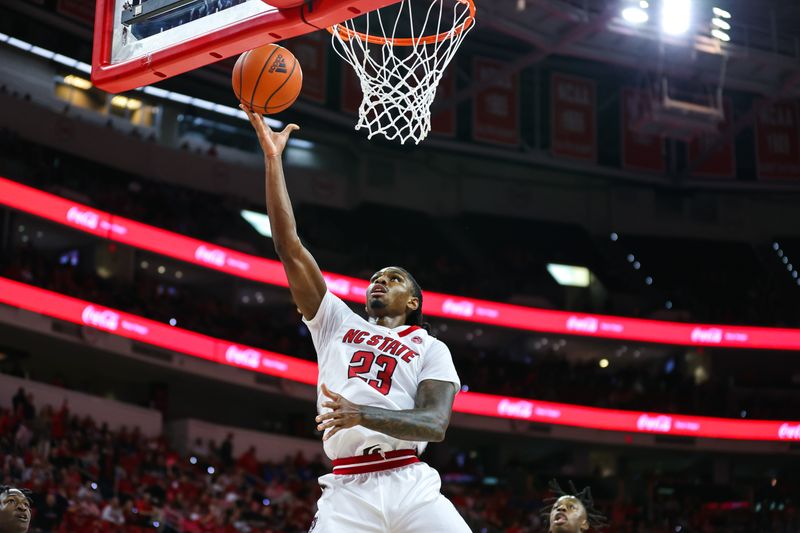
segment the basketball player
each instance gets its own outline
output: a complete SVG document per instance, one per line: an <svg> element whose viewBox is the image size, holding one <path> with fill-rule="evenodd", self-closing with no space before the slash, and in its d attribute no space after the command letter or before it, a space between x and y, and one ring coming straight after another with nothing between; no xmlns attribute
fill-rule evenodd
<svg viewBox="0 0 800 533"><path fill-rule="evenodd" d="M298 237L292 208L285 184L281 156L291 133L300 128L292 123L280 133L273 132L260 116L242 107L248 114L265 155L267 202L275 248L284 266L294 300L311 332L319 362L318 429L324 432L323 445L326 453L333 461L333 473L319 478L323 491L311 531L317 533L459 533L471 531L451 503L441 495L439 474L418 458L430 441L442 441L449 424L453 402L460 385L448 348L429 334L422 324L422 291L412 276L400 267L384 267L371 277L366 296L367 320L359 316L329 290L317 263Z"/></svg>
<svg viewBox="0 0 800 533"><path fill-rule="evenodd" d="M551 480L550 487L557 495L547 500L550 504L541 511L549 533L583 533L591 528L600 529L607 526L606 518L594 508L594 503L590 487L585 487L580 493L571 481L569 482L571 493L564 492L556 480Z"/></svg>
<svg viewBox="0 0 800 533"><path fill-rule="evenodd" d="M29 529L31 518L31 501L27 490L22 490L4 485L0 485L0 533L27 533Z"/></svg>

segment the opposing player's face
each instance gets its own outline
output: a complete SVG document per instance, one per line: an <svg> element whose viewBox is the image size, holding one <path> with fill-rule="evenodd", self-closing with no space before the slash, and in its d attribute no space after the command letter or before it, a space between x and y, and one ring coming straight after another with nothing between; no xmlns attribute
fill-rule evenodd
<svg viewBox="0 0 800 533"><path fill-rule="evenodd" d="M550 533L579 533L589 529L589 525L586 510L580 500L572 496L561 496L554 504L550 513Z"/></svg>
<svg viewBox="0 0 800 533"><path fill-rule="evenodd" d="M369 316L376 318L386 316L405 316L410 312L418 308L419 300L413 293L413 285L403 270L396 267L388 267L378 271L371 277L366 296L366 309Z"/></svg>
<svg viewBox="0 0 800 533"><path fill-rule="evenodd" d="M16 489L10 489L0 495L0 532L6 533L24 533L28 531L31 518L30 506L27 498L22 492Z"/></svg>

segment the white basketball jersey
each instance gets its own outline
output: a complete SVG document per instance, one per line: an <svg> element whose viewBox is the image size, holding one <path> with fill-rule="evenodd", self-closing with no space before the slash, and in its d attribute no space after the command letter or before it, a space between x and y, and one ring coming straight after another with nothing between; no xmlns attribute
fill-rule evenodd
<svg viewBox="0 0 800 533"><path fill-rule="evenodd" d="M393 329L370 323L355 313L343 302L331 292L327 292L313 320L304 320L308 327L318 356L319 370L318 385L324 383L329 389L355 403L393 410L414 409L418 385L422 380L431 379L454 383L455 390L460 389L460 381L455 369L450 352L444 343L428 335L425 330L416 326L403 326ZM334 459L381 451L404 449L415 449L421 454L428 443L404 441L360 426L341 430L323 445L329 459ZM328 398L322 395L318 386L317 408L320 413L331 411L320 407Z"/></svg>

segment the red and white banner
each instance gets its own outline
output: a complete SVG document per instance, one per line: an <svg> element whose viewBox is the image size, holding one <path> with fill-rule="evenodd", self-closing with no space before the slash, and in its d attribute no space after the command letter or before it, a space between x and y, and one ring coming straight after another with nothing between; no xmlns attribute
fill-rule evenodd
<svg viewBox="0 0 800 533"><path fill-rule="evenodd" d="M95 0L58 0L56 6L57 11L61 14L66 15L74 19L93 25L95 18Z"/></svg>
<svg viewBox="0 0 800 533"><path fill-rule="evenodd" d="M658 173L664 173L666 169L665 156L665 141L663 137L639 132L635 127L637 120L644 115L648 104L646 100L648 96L645 92L631 88L622 88L620 100L621 114L622 146L622 165L625 169Z"/></svg>
<svg viewBox="0 0 800 533"><path fill-rule="evenodd" d="M473 79L475 83L483 83L493 79L493 85L480 91L475 97L472 104L472 136L474 140L496 144L517 146L520 140L519 127L519 83L517 74L501 76L499 74L504 67L506 63L486 58L475 57L473 61Z"/></svg>
<svg viewBox="0 0 800 533"><path fill-rule="evenodd" d="M313 362L282 354L233 343L155 321L0 277L0 302L43 315L101 330L106 332L220 364L237 367L311 385L317 384L317 365ZM469 392L457 394L453 411L484 416L522 420L558 425L637 433L680 435L723 439L800 442L800 422L760 420L743 420L615 410Z"/></svg>
<svg viewBox="0 0 800 533"><path fill-rule="evenodd" d="M547 310L425 291L425 311L428 315L516 329L599 338L608 338L676 345L779 350L800 350L800 329L771 328L683 323ZM288 283L280 261L261 258L150 226L89 207L0 177L0 204L109 240L236 276L268 284L287 287ZM368 285L368 281L324 271L324 276L330 291L346 300L363 303Z"/></svg>
<svg viewBox="0 0 800 533"><path fill-rule="evenodd" d="M305 99L319 103L325 103L327 94L327 56L330 39L325 32L312 32L291 41L291 50L298 60L302 68L303 78L301 97Z"/></svg>
<svg viewBox="0 0 800 533"><path fill-rule="evenodd" d="M692 172L693 176L735 178L736 167L734 139L726 138L719 143L719 135L709 135L692 140L688 145L688 165L695 165ZM720 134L730 128L733 106L731 100L727 97L724 101L725 119L719 128ZM704 159L698 164L694 163L702 157Z"/></svg>
<svg viewBox="0 0 800 533"><path fill-rule="evenodd" d="M797 102L780 102L762 107L757 116L755 128L756 133L757 161L758 176L762 179L800 179L800 110Z"/></svg>
<svg viewBox="0 0 800 533"><path fill-rule="evenodd" d="M450 100L456 94L456 65L450 65L444 71L437 90L437 93L432 106L431 127L431 132L439 136L454 137L456 134L456 110L455 106L447 106L437 111L437 105Z"/></svg>
<svg viewBox="0 0 800 533"><path fill-rule="evenodd" d="M349 64L342 62L341 71L341 95L340 99L341 105L341 109L346 112L353 114L357 114L363 97L363 93L360 85L360 81L354 70Z"/></svg>
<svg viewBox="0 0 800 533"><path fill-rule="evenodd" d="M595 84L592 80L575 76L562 74L552 74L551 79L551 151L553 156L595 162L597 158L596 127L596 107Z"/></svg>

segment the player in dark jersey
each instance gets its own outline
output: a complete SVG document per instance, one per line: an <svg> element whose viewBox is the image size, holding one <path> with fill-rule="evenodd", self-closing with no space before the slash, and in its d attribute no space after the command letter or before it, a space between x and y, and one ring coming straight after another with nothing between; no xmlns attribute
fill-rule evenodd
<svg viewBox="0 0 800 533"><path fill-rule="evenodd" d="M31 499L27 490L10 487L11 486L0 485L0 533L27 533L30 527L31 515Z"/></svg>
<svg viewBox="0 0 800 533"><path fill-rule="evenodd" d="M564 491L556 480L552 480L549 487L557 495L547 500L548 504L542 511L543 521L549 533L581 533L587 531L591 528L600 529L608 526L605 516L595 509L590 486L578 491L573 483L569 481L569 492Z"/></svg>

